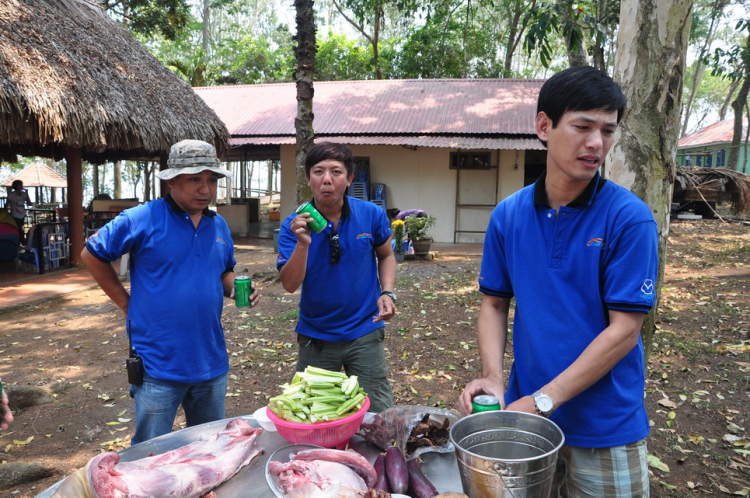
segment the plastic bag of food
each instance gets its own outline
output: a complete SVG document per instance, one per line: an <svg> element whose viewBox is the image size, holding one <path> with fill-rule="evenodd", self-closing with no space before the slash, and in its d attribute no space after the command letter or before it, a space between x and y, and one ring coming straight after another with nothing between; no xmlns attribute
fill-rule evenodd
<svg viewBox="0 0 750 498"><path fill-rule="evenodd" d="M376 415L370 420L363 423L357 433L367 441L385 450L390 446L396 445L400 448L407 459L416 456L428 451L442 452L452 452L454 448L449 437L450 426L461 417L460 413L452 410L416 405L405 405L392 407Z"/></svg>

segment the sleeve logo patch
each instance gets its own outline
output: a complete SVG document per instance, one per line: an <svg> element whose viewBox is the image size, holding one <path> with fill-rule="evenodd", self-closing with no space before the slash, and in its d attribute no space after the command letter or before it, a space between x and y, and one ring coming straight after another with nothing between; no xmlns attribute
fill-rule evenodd
<svg viewBox="0 0 750 498"><path fill-rule="evenodd" d="M652 295L654 292L654 285L652 280L650 279L646 279L642 285L641 288L642 293L646 295Z"/></svg>

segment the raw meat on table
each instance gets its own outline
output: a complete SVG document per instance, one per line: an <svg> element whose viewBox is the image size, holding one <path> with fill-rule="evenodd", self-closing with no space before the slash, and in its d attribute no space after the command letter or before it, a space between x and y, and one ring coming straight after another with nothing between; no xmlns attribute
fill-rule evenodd
<svg viewBox="0 0 750 498"><path fill-rule="evenodd" d="M201 497L233 476L264 450L254 442L263 430L252 427L240 418L229 422L223 431L205 435L194 442L166 453L145 458L131 462L120 462L120 456L114 452L103 453L93 458L86 467L67 479L52 497L57 498L89 497L98 498L132 498L172 496L186 498Z"/></svg>
<svg viewBox="0 0 750 498"><path fill-rule="evenodd" d="M363 479L348 467L339 463L324 461L298 461L294 460L288 463L274 462L269 462L269 470L272 475L278 476L277 486L285 495L298 488L309 483L313 484L321 490L335 484L339 484L344 488L353 490L366 491L367 487Z"/></svg>
<svg viewBox="0 0 750 498"><path fill-rule="evenodd" d="M278 486L285 495L305 485L313 484L322 490L333 485L339 485L350 490L365 491L374 485L376 477L376 472L372 465L362 456L355 452L329 449L312 449L302 451L294 455L291 462L269 462L269 472L273 475L278 477Z"/></svg>

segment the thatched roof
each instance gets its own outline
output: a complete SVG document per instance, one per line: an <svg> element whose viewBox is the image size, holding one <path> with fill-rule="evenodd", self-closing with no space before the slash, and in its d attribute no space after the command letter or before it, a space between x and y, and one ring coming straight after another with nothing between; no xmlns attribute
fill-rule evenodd
<svg viewBox="0 0 750 498"><path fill-rule="evenodd" d="M730 203L735 213L750 212L750 176L738 171L722 168L695 167L676 167L676 174L675 189L683 189L694 187L701 191L721 191L722 200Z"/></svg>
<svg viewBox="0 0 750 498"><path fill-rule="evenodd" d="M93 0L1 0L0 5L0 152L5 160L11 160L14 154L61 158L67 146L82 148L84 161L99 162L106 160L156 158L174 143L187 138L203 140L215 144L220 154L225 150L229 132L210 108L180 79L139 44L129 32L105 14Z"/></svg>
<svg viewBox="0 0 750 498"><path fill-rule="evenodd" d="M64 188L68 188L67 179L40 161L34 161L20 172L0 184L5 187L11 187L14 181L19 180L23 182L24 187L43 187Z"/></svg>

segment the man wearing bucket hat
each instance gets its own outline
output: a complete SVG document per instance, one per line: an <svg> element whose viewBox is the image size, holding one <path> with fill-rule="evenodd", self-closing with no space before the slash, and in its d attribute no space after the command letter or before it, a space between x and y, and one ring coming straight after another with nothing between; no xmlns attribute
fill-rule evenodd
<svg viewBox="0 0 750 498"><path fill-rule="evenodd" d="M483 378L469 382L459 400L459 410L470 414L472 397L488 393L501 399L506 410L526 412L551 418L564 432L565 444L558 456L558 468L552 496L589 497L649 497L649 481L645 440L650 429L644 401L645 367L640 331L646 313L653 307L658 267L658 236L656 224L648 206L629 191L601 177L599 170L612 144L627 101L618 85L607 75L591 66L569 68L552 76L541 88L537 106L536 133L547 149L547 170L536 182L507 198L494 209L486 234L479 283L483 298L477 323ZM513 324L514 359L506 389L503 384L503 362L512 297L516 303Z"/></svg>
<svg viewBox="0 0 750 498"><path fill-rule="evenodd" d="M227 377L229 366L221 319L224 297L234 297L234 266L233 243L226 220L208 208L215 195L219 178L228 176L230 172L222 167L213 146L198 140L184 140L171 146L167 169L156 174L168 183L171 192L166 197L126 210L90 237L82 253L82 259L97 282L124 314L132 352L127 362L131 396L135 399L136 428L130 444L136 444L171 431L178 406L183 406L188 427L224 418ZM126 253L130 253L131 291L127 292L110 263ZM260 298L254 285L250 305L255 306Z"/></svg>

